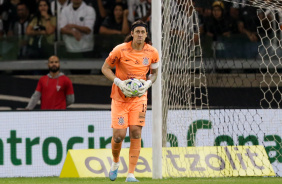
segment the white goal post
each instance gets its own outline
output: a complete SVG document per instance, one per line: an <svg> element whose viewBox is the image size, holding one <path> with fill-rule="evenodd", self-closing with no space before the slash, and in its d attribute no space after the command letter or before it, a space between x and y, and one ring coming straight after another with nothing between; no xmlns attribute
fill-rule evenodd
<svg viewBox="0 0 282 184"><path fill-rule="evenodd" d="M161 26L162 21L161 10L161 1L157 1L153 0L152 3L152 43L153 45L158 51L160 59L159 70L157 79L153 85L152 88L152 99L154 99L152 102L153 115L152 136L152 145L154 145L154 148L152 150L152 155L153 157L152 162L153 166L152 173L152 178L155 179L161 179L162 177L162 106L161 77L162 56L161 43L162 39Z"/></svg>

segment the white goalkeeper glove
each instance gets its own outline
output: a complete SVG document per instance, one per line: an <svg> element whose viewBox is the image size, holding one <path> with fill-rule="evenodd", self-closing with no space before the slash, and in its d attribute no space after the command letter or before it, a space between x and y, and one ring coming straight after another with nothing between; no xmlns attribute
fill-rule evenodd
<svg viewBox="0 0 282 184"><path fill-rule="evenodd" d="M144 95L147 90L151 87L152 83L152 81L150 80L144 81L146 80L140 79L140 82L144 85L138 89L137 97L138 95L140 97Z"/></svg>
<svg viewBox="0 0 282 184"><path fill-rule="evenodd" d="M132 97L132 93L131 89L127 87L127 83L131 81L130 79L125 80L123 81L116 77L114 80L114 83L119 87L123 94L127 97Z"/></svg>

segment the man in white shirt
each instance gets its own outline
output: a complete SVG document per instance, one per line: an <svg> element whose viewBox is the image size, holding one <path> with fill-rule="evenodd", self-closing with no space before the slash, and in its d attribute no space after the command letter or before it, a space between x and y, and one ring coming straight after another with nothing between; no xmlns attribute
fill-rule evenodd
<svg viewBox="0 0 282 184"><path fill-rule="evenodd" d="M68 53L70 53L72 58L73 58L77 55L81 57L91 57L93 53L94 41L93 32L94 24L96 19L96 15L95 11L92 7L87 5L83 0L73 0L68 6L63 9L61 14L60 21L60 28L66 47Z"/></svg>

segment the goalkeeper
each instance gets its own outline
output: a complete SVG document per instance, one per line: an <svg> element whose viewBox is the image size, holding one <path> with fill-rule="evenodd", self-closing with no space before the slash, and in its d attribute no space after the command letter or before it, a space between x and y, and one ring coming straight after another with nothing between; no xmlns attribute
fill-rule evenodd
<svg viewBox="0 0 282 184"><path fill-rule="evenodd" d="M116 179L119 165L119 157L123 141L126 135L127 129L129 127L130 144L129 155L129 166L128 175L126 179L127 182L139 182L134 176L134 171L138 160L141 147L141 136L142 128L145 124L145 116L147 108L147 91L151 86L157 77L159 56L157 51L153 46L152 48L150 40L148 37L148 29L146 24L143 21L139 20L132 24L131 29L131 33L125 38L125 42L116 46L109 54L102 67L102 72L109 80L113 81L111 96L112 100L111 107L111 112L112 122L111 126L113 129L113 136L111 141L112 147L113 162L109 173L109 177L112 181ZM139 89L136 95L132 97L132 91L126 86L132 77L138 79L144 84ZM150 74L147 80L146 76L150 69ZM115 75L112 70L115 66L116 68Z"/></svg>

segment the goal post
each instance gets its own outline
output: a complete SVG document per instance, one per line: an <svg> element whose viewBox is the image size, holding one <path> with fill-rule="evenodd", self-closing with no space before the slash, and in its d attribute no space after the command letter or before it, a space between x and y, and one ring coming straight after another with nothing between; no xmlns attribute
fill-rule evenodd
<svg viewBox="0 0 282 184"><path fill-rule="evenodd" d="M153 149L152 150L152 158L153 156L152 163L153 164L152 177L154 179L161 179L162 177L162 91L161 87L162 63L162 57L161 42L162 38L161 27L162 20L161 13L161 1L152 1L152 43L153 45L158 51L160 59L159 64L159 70L158 74L157 79L155 82L152 87L152 99L152 113L153 119L152 124L153 122L152 129L152 145L154 145Z"/></svg>

